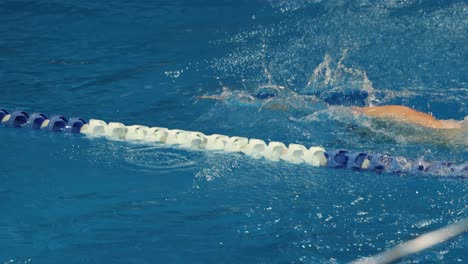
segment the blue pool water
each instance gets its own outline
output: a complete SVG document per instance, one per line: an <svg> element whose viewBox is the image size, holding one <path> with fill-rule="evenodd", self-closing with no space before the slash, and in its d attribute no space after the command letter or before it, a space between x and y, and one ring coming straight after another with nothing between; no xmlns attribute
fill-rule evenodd
<svg viewBox="0 0 468 264"><path fill-rule="evenodd" d="M468 3L464 1L340 1L301 0L235 1L125 1L3 0L0 6L0 107L121 122L258 138L299 144L385 153L413 158L467 162L466 134L450 135L408 125L356 119L338 105L403 104L442 118L462 119L467 116L468 82ZM86 138L81 136L2 128L0 134L0 263L343 263L365 256L369 256L468 216L468 182L462 179L416 175L391 175L328 169L251 159L237 154L223 154ZM464 263L468 261L466 234L405 259L401 263ZM248 95L277 89L283 92L271 100L245 99ZM221 94L224 86L232 93L224 101L200 100L196 96Z"/></svg>

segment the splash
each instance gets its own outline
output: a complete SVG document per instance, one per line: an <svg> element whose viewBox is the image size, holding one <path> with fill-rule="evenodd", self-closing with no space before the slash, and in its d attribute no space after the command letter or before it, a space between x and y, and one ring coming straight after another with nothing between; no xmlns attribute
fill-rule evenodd
<svg viewBox="0 0 468 264"><path fill-rule="evenodd" d="M203 99L212 99L223 100L228 103L245 105L258 106L262 109L269 108L287 110L303 110L307 112L322 110L330 105L355 106L372 106L382 101L376 97L377 93L372 84L365 71L351 67L347 67L344 63L348 53L348 48L343 51L340 59L336 63L328 53L326 53L322 62L315 68L310 76L306 85L297 92L286 86L280 85L275 82L272 72L267 62L267 47L265 39L260 50L259 60L261 64L261 70L266 83L258 85L253 88L245 83L242 78L242 83L245 89L238 91L231 90L220 82L223 90L220 95L205 96L199 97Z"/></svg>
<svg viewBox="0 0 468 264"><path fill-rule="evenodd" d="M335 65L332 58L329 54L325 54L323 61L315 68L307 83L301 94L314 94L328 103L334 105L338 104L345 105L372 106L379 101L376 96L376 92L365 71L345 66L343 62L345 60L348 53L348 49L344 49L341 57Z"/></svg>
<svg viewBox="0 0 468 264"><path fill-rule="evenodd" d="M298 0L294 1L286 0L269 0L270 5L274 8L278 8L282 13L291 12L307 7L310 4L314 4L322 2L322 0Z"/></svg>
<svg viewBox="0 0 468 264"><path fill-rule="evenodd" d="M417 93L405 90L383 89L376 90L366 71L345 64L350 49L344 49L338 59L334 59L329 53L325 53L323 60L311 71L304 87L297 92L286 85L277 84L275 68L268 64L268 47L264 38L257 58L261 68L263 84L252 86L244 85L244 89L238 91L230 89L223 85L223 91L220 99L230 105L245 106L252 106L258 108L260 112L265 109L286 111L291 120L295 120L315 123L336 122L357 128L352 133L361 135L365 138L369 137L404 145L426 143L450 147L459 146L463 147L467 145L466 132L462 133L458 131L437 131L409 124L392 121L363 117L350 111L350 106L372 106L382 104L398 104L398 100L409 100L415 97Z"/></svg>

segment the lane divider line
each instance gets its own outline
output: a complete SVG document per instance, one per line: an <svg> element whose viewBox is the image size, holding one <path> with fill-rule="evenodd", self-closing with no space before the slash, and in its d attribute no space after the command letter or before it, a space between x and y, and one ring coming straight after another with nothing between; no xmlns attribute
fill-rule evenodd
<svg viewBox="0 0 468 264"><path fill-rule="evenodd" d="M68 118L58 115L48 118L44 113L34 113L30 115L22 111L15 111L11 113L4 109L0 109L0 124L10 128L25 128L35 130L39 129L54 132L60 132L77 134L79 133L91 138L98 137L103 137L109 140L120 141L132 141L144 143L153 143L182 146L186 148L213 151L222 151L232 153L242 153L254 159L264 158L271 161L282 161L294 164L306 164L317 167L341 168L359 171L370 171L378 173L415 174L468 178L468 163L456 164L451 162L427 161L420 159L411 159L399 156L395 157L376 153L356 152L340 149L326 151L322 146L313 146L309 148L299 144L291 144L287 146L283 143L274 141L267 143L260 139L233 136L233 137L218 134L206 135L200 132L138 125L132 125L128 126L117 122L106 122L102 120L94 119L87 120L80 118Z"/></svg>

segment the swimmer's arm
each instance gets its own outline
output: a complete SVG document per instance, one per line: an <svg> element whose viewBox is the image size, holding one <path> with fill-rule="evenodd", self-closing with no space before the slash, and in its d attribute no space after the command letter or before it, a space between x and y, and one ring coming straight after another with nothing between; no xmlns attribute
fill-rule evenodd
<svg viewBox="0 0 468 264"><path fill-rule="evenodd" d="M262 108L266 108L274 110L280 110L285 111L289 109L290 108L286 105L277 102L275 103L271 103L262 105ZM226 99L226 96L220 95L201 95L203 96L199 96L195 97L198 99L205 100L217 100L222 101ZM250 99L251 100L256 100L252 97L248 99Z"/></svg>
<svg viewBox="0 0 468 264"><path fill-rule="evenodd" d="M217 95L204 95L195 97L198 99L206 100L220 100L220 101L224 100L232 94L228 87L223 86L223 90L221 94Z"/></svg>
<svg viewBox="0 0 468 264"><path fill-rule="evenodd" d="M199 99L201 99L206 100L204 99L211 100L222 100L226 99L222 96L216 95L204 95L202 96L198 96L195 98Z"/></svg>
<svg viewBox="0 0 468 264"><path fill-rule="evenodd" d="M415 124L426 127L440 129L448 129L461 128L461 123L453 120L438 120L431 115L417 111L408 107L396 105L390 105L386 106L364 107L354 107L353 110L359 113L374 117L388 118L396 120Z"/></svg>

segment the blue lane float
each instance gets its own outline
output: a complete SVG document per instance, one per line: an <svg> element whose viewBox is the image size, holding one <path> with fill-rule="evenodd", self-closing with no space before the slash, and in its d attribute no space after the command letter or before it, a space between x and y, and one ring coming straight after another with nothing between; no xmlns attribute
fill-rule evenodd
<svg viewBox="0 0 468 264"><path fill-rule="evenodd" d="M68 119L64 117L59 115L54 115L56 116L52 116L48 121L50 121L45 125L44 126L45 129L51 132L60 132L64 131L64 129L67 123L68 123Z"/></svg>
<svg viewBox="0 0 468 264"><path fill-rule="evenodd" d="M432 162L420 159L414 159L398 156L391 156L382 154L350 151L345 149L327 150L320 146L307 148L303 145L293 144L286 145L281 142L266 142L259 139L250 139L243 137L232 137L216 134L207 136L200 132L189 131L156 127L149 127L137 125L127 126L121 123L112 122L108 123L101 120L92 119L88 121L84 119L75 117L69 119L63 116L57 115L49 117L42 113L35 113L29 114L22 111L15 111L10 113L6 110L0 108L0 125L11 128L22 128L74 134L83 134L89 137L104 137L110 140L127 141L134 141L145 143L175 145L193 149L202 149L210 151L239 152L256 159L263 158L273 161L284 161L289 163L298 164L304 163L312 166L323 167L380 173L403 174L416 174L468 178L468 163L459 164L438 161Z"/></svg>
<svg viewBox="0 0 468 264"><path fill-rule="evenodd" d="M81 127L87 123L84 119L74 117L76 118L70 118L66 124L64 128L64 132L69 133L80 133L80 129L83 128Z"/></svg>
<svg viewBox="0 0 468 264"><path fill-rule="evenodd" d="M44 121L48 119L48 118L45 114L39 113L34 113L30 115L28 120L26 124L23 125L23 127L31 129L40 129Z"/></svg>
<svg viewBox="0 0 468 264"><path fill-rule="evenodd" d="M10 114L6 115L4 118L9 116L5 123L5 126L12 128L20 127L26 123L29 117L29 115L25 112L19 111L15 111Z"/></svg>

